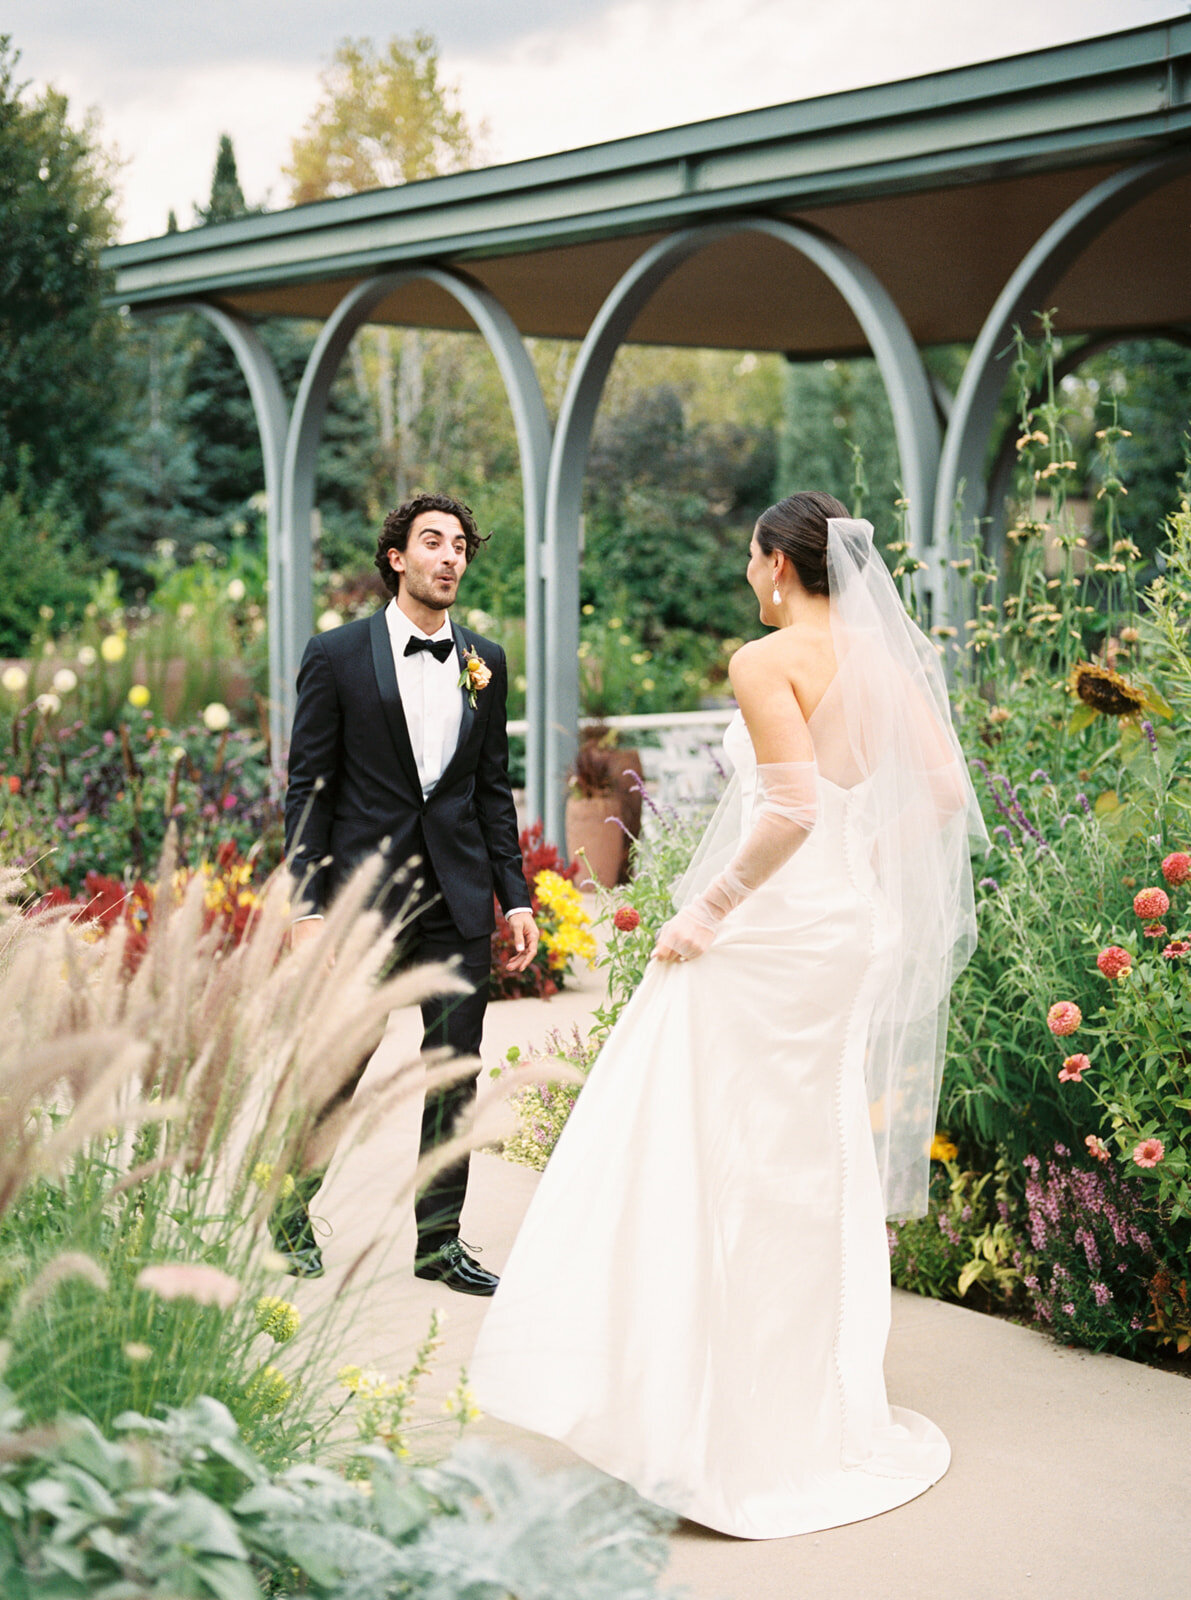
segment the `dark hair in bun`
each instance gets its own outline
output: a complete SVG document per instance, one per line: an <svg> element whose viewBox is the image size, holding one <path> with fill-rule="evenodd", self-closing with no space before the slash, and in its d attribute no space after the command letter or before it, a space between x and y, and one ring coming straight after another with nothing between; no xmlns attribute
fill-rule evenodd
<svg viewBox="0 0 1191 1600"><path fill-rule="evenodd" d="M759 547L767 556L779 550L792 563L799 580L809 594L825 596L829 593L826 556L828 519L849 518L851 513L838 499L824 492L806 491L793 494L767 509L757 521L755 533Z"/></svg>

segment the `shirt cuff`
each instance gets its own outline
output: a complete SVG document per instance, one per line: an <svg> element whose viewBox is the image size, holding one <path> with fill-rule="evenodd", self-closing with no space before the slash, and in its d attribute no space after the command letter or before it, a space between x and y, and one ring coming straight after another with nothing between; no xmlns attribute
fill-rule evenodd
<svg viewBox="0 0 1191 1600"><path fill-rule="evenodd" d="M516 914L523 913L532 915L532 908L519 906L511 909L505 913L506 920Z"/></svg>
<svg viewBox="0 0 1191 1600"><path fill-rule="evenodd" d="M324 914L320 913L309 913L292 919L291 926L296 925L297 923L309 920L324 920Z"/></svg>

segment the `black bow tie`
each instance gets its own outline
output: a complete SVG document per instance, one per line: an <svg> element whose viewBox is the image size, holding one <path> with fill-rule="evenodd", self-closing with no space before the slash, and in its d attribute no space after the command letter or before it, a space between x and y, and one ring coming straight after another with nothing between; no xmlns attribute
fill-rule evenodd
<svg viewBox="0 0 1191 1600"><path fill-rule="evenodd" d="M452 637L439 639L411 637L407 640L404 656L412 656L421 651L430 651L438 662L445 663L456 648Z"/></svg>

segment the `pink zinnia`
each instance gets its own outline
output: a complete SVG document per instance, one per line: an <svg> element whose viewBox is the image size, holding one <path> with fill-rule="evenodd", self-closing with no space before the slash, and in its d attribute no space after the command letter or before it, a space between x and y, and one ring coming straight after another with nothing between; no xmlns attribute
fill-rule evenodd
<svg viewBox="0 0 1191 1600"><path fill-rule="evenodd" d="M1162 954L1166 959L1175 959L1191 953L1191 941L1177 939L1172 941L1163 949Z"/></svg>
<svg viewBox="0 0 1191 1600"><path fill-rule="evenodd" d="M1082 1014L1078 1005L1069 1001L1060 1001L1052 1005L1047 1014L1047 1025L1055 1036L1063 1036L1073 1033L1082 1023Z"/></svg>
<svg viewBox="0 0 1191 1600"><path fill-rule="evenodd" d="M1138 892L1133 901L1134 912L1140 919L1151 920L1162 917L1168 911L1170 904L1169 896L1160 887L1147 887Z"/></svg>
<svg viewBox="0 0 1191 1600"><path fill-rule="evenodd" d="M1089 1070L1091 1065L1089 1057L1083 1053L1076 1053L1066 1058L1058 1074L1059 1082L1082 1082L1082 1075L1084 1071Z"/></svg>
<svg viewBox="0 0 1191 1600"><path fill-rule="evenodd" d="M1102 1162L1109 1159L1109 1151L1103 1140L1092 1133L1085 1137L1085 1144L1090 1155L1095 1159Z"/></svg>
<svg viewBox="0 0 1191 1600"><path fill-rule="evenodd" d="M1171 887L1177 887L1187 882L1191 875L1191 854L1183 852L1172 852L1161 862L1161 870L1166 881Z"/></svg>
<svg viewBox="0 0 1191 1600"><path fill-rule="evenodd" d="M1159 1164L1164 1158L1165 1150L1163 1142L1156 1138L1149 1138L1138 1143L1132 1153L1133 1161L1141 1168L1152 1168Z"/></svg>
<svg viewBox="0 0 1191 1600"><path fill-rule="evenodd" d="M1097 967L1106 978L1113 979L1130 970L1133 957L1130 952L1120 946L1110 945L1101 951L1097 958Z"/></svg>
<svg viewBox="0 0 1191 1600"><path fill-rule="evenodd" d="M1153 939L1166 936L1168 932L1166 925L1159 922L1155 922L1146 925L1143 930L1144 937Z"/></svg>
<svg viewBox="0 0 1191 1600"><path fill-rule="evenodd" d="M621 931L629 932L634 930L639 926L641 918L639 912L631 906L622 906L615 911L612 919L614 927Z"/></svg>

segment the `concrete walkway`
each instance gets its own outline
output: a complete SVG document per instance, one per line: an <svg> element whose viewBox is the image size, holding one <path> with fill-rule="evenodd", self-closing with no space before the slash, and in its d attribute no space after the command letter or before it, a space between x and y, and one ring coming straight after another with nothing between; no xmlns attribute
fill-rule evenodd
<svg viewBox="0 0 1191 1600"><path fill-rule="evenodd" d="M682 1523L673 1537L668 1582L696 1600L1024 1600L1191 1600L1191 1382L1135 1363L1061 1347L1037 1333L957 1307L897 1292L886 1369L890 1401L923 1411L941 1426L953 1445L952 1467L943 1482L909 1505L860 1524L783 1541L743 1542ZM409 1106L340 1157L316 1208L334 1222L327 1279L294 1287L294 1298L310 1311L335 1294L343 1268L378 1233L385 1241L386 1257L352 1306L349 1337L327 1364L353 1361L395 1376L407 1367L435 1306L446 1311L445 1342L415 1414L427 1425L414 1436L415 1455L442 1456L451 1446L440 1404L468 1359L486 1304L412 1278L413 1227L407 1202L390 1205L412 1167L417 1141L417 1109ZM462 1236L483 1245L483 1263L499 1272L538 1179L532 1172L484 1152L474 1158ZM490 1065L511 1045L540 1045L550 1029L584 1024L603 993L598 974L552 1000L503 1002L490 1009L484 1049ZM545 1469L576 1464L566 1448L485 1417L466 1436L518 1450ZM417 1017L397 1013L369 1072L385 1072L418 1049Z"/></svg>

